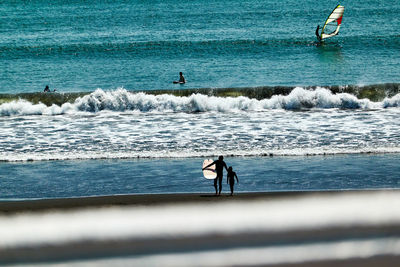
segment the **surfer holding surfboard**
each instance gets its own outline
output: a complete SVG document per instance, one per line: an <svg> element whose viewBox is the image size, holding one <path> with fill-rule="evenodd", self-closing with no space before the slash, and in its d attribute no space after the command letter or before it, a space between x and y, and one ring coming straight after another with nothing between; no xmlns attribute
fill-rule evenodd
<svg viewBox="0 0 400 267"><path fill-rule="evenodd" d="M214 185L216 193L216 195L220 195L222 190L222 184L223 172L223 168L225 168L227 172L228 170L226 163L223 160L223 156L219 156L218 160L216 160L205 166L203 164L203 166L202 170L204 171L210 167L214 165L215 165L215 168L216 176L214 179ZM218 181L219 189L218 191L217 183Z"/></svg>

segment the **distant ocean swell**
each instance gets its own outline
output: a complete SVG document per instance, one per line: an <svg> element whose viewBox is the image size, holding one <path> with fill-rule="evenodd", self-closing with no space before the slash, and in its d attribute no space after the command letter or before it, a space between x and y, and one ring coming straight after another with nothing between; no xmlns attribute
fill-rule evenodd
<svg viewBox="0 0 400 267"><path fill-rule="evenodd" d="M113 41L107 42L103 40L94 40L90 43L81 42L61 44L54 44L51 40L44 44L39 45L35 43L31 45L17 46L11 41L0 46L0 51L5 57L16 58L28 56L59 56L84 55L88 56L95 55L99 53L116 54L125 54L130 56L138 54L149 53L153 54L169 52L179 54L183 49L187 52L204 52L216 54L227 53L233 51L248 51L257 52L257 50L263 51L267 47L277 47L308 46L315 45L314 39L306 38L298 38L266 39L262 40L250 39L220 40L211 40L199 37L199 39L189 41L173 40L164 40L142 41L135 42L130 39L122 39L118 42ZM400 39L395 38L399 35L391 35L379 38L366 35L367 36L347 37L342 37L342 42L349 45L365 46L365 45L397 49L400 43Z"/></svg>
<svg viewBox="0 0 400 267"><path fill-rule="evenodd" d="M257 111L273 109L298 110L317 108L322 109L377 109L395 107L400 107L400 94L393 94L399 90L399 84L392 84L390 89L383 92L389 96L380 101L374 102L367 98L360 98L345 91L356 91L355 87L307 88L297 87L293 89L282 87L275 87L274 91L282 94L274 94L269 98L258 99L251 97L251 93L256 93L258 89L252 88L230 89L206 89L170 91L133 92L122 88L110 91L97 90L89 94L79 93L69 93L65 94L55 93L38 93L14 95L1 95L0 116L27 115L56 115L79 112L91 112L110 111L123 112L127 111L148 112L184 112L188 113L214 111L220 112L237 111ZM381 93L379 88L361 87L358 92L360 96L360 91L376 93Z"/></svg>

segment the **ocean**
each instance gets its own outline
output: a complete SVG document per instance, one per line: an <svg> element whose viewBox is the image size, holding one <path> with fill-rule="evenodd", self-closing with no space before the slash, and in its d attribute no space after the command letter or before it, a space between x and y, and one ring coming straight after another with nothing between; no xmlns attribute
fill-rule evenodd
<svg viewBox="0 0 400 267"><path fill-rule="evenodd" d="M235 188L236 192L374 189L399 189L400 123L400 34L397 29L400 24L400 3L396 1L340 1L345 8L340 34L319 45L315 35L316 26L322 24L338 2L249 0L159 1L36 1L2 1L0 13L0 200L32 199L127 194L213 192L213 183L202 178L201 166L204 159L223 155L227 164L237 172L240 182ZM173 84L179 77L179 72L183 72L187 84ZM42 92L47 84L52 92Z"/></svg>

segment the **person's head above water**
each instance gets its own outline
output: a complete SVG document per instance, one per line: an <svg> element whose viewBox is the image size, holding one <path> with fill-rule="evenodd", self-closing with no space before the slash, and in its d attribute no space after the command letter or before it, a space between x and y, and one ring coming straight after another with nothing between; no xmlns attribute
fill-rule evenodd
<svg viewBox="0 0 400 267"><path fill-rule="evenodd" d="M219 160L223 160L223 156L219 156L218 160L219 158Z"/></svg>
<svg viewBox="0 0 400 267"><path fill-rule="evenodd" d="M231 165L228 169L229 173L230 172L232 171L232 167Z"/></svg>
<svg viewBox="0 0 400 267"><path fill-rule="evenodd" d="M182 72L178 72L180 73L178 74L182 76L184 74Z"/></svg>

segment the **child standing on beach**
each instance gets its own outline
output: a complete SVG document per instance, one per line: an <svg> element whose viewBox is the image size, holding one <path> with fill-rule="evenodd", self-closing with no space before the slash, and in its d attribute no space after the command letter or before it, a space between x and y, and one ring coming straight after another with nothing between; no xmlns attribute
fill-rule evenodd
<svg viewBox="0 0 400 267"><path fill-rule="evenodd" d="M231 197L233 194L233 192L235 180L234 180L236 177L237 183L239 183L238 176L237 178L236 172L234 172L231 166L228 168L227 179L227 183L229 183L231 192Z"/></svg>

